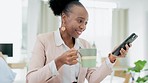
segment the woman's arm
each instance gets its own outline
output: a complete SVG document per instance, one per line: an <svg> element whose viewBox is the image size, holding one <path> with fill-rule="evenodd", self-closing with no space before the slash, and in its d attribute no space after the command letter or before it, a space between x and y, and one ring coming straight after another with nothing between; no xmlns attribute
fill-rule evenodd
<svg viewBox="0 0 148 83"><path fill-rule="evenodd" d="M90 83L96 83L100 82L108 75L112 73L112 70L113 66L115 63L117 57L114 55L111 54L111 53L107 56L109 57L105 60L107 61L104 61L100 67L95 69L88 69L87 78L89 82ZM123 47L120 51L120 55L121 53L120 57L125 57L128 51L129 47L127 44L126 46L126 50L123 49ZM131 48L131 43L130 45Z"/></svg>
<svg viewBox="0 0 148 83"><path fill-rule="evenodd" d="M112 68L113 64L111 63L110 62L109 58L108 58L101 64L102 65L93 69L92 68L88 68L86 77L89 83L99 83L108 75L112 73Z"/></svg>
<svg viewBox="0 0 148 83"><path fill-rule="evenodd" d="M33 50L31 60L30 58L29 66L28 70L29 70L26 77L27 83L45 83L45 82L50 80L51 78L55 76L50 68L50 66L55 64L54 61L52 61L46 64L46 56L45 52L44 39L41 38L43 38L42 36L38 36Z"/></svg>

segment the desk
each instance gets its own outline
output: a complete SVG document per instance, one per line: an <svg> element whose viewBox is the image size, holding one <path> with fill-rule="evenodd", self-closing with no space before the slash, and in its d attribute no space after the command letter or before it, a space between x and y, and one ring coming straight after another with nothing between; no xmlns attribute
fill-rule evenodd
<svg viewBox="0 0 148 83"><path fill-rule="evenodd" d="M124 73L125 70L126 72L129 67L127 66L114 66L113 69L114 70L112 74L112 78L110 79L113 79L113 76L122 77L120 78L125 78L124 83L129 83L129 82L131 75L127 73ZM114 82L113 81L113 83L114 83Z"/></svg>
<svg viewBox="0 0 148 83"><path fill-rule="evenodd" d="M25 60L23 58L22 60L17 58L11 57L6 57L5 59L10 68L15 69L24 69L25 68L27 64Z"/></svg>
<svg viewBox="0 0 148 83"><path fill-rule="evenodd" d="M24 69L26 67L26 63L25 62L22 62L18 63L8 63L9 67L13 69Z"/></svg>

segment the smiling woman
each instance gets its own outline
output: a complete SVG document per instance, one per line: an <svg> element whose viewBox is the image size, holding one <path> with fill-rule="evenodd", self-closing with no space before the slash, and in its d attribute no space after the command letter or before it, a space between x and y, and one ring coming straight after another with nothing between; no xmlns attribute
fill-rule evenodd
<svg viewBox="0 0 148 83"><path fill-rule="evenodd" d="M112 66L116 59L111 53L109 54L107 59L104 61L100 67L96 67L92 68L89 67L83 68L81 64L79 63L82 57L78 54L78 49L89 48L91 49L91 45L85 40L79 37L86 28L87 30L86 26L88 19L89 16L87 11L85 7L78 1L80 0L50 0L49 3L50 7L52 10L55 16L60 16L61 18L61 23L60 28L59 28L55 31L47 33L39 34L37 37L35 45L33 50L31 59L29 63L29 69L28 73L26 77L28 83L79 83L83 83L86 77L89 83L95 83L100 82L108 75L112 72ZM130 47L126 46L126 50L122 49L121 52L121 57L125 56L125 53L127 53L129 48Z"/></svg>

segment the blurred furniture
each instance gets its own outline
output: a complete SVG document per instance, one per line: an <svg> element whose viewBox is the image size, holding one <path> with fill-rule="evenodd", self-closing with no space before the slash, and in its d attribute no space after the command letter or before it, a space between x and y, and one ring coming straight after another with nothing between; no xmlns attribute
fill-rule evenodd
<svg viewBox="0 0 148 83"><path fill-rule="evenodd" d="M114 76L125 78L124 83L129 83L129 82L131 75L124 72L124 70L118 70L114 71Z"/></svg>
<svg viewBox="0 0 148 83"><path fill-rule="evenodd" d="M124 72L126 70L130 67L126 66L121 66L119 60L116 60L116 64L115 62L113 69L113 73L111 75L110 79L110 83L114 83L115 81L115 77L116 79L117 80L119 81L117 82L124 83L129 83L129 82L131 75ZM101 61L102 62L107 58L105 57L103 57ZM121 80L124 80L122 78L126 79L123 81L125 82L121 82Z"/></svg>
<svg viewBox="0 0 148 83"><path fill-rule="evenodd" d="M129 82L131 75L128 73L123 72L126 71L129 67L130 66L125 66L125 65L120 63L120 60L123 60L121 59L117 59L115 64L113 68L114 72L113 71L114 76L125 78L124 82L122 83L129 83Z"/></svg>
<svg viewBox="0 0 148 83"><path fill-rule="evenodd" d="M3 55L1 51L0 53L0 57L1 57L7 62L9 67L13 69L24 69L26 66L26 62L22 61L18 62L13 61L15 62L11 62L7 61L6 56ZM13 58L12 57L12 59L13 59Z"/></svg>
<svg viewBox="0 0 148 83"><path fill-rule="evenodd" d="M24 69L26 67L26 63L24 62L20 62L16 63L8 63L9 67L13 69Z"/></svg>

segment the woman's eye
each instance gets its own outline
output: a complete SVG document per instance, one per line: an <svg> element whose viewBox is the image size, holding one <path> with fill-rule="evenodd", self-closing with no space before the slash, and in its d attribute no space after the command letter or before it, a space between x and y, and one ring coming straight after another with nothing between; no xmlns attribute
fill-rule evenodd
<svg viewBox="0 0 148 83"><path fill-rule="evenodd" d="M77 22L81 23L84 21L80 20Z"/></svg>
<svg viewBox="0 0 148 83"><path fill-rule="evenodd" d="M86 26L88 22L85 22L85 24Z"/></svg>

